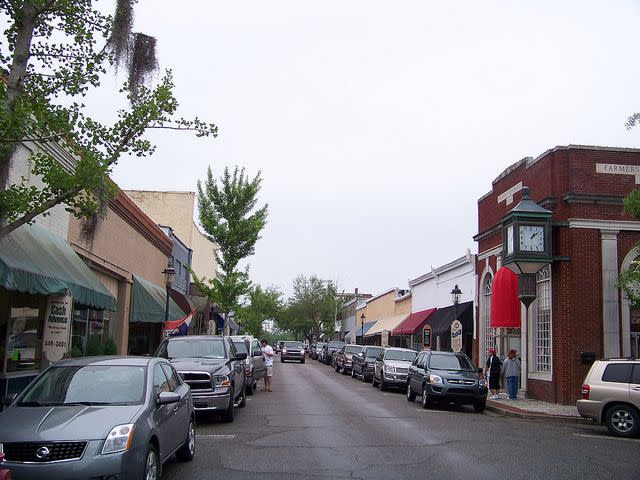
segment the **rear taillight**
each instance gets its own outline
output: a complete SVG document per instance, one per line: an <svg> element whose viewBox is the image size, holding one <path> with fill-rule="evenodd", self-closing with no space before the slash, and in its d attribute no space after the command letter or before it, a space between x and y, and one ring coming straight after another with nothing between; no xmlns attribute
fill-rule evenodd
<svg viewBox="0 0 640 480"><path fill-rule="evenodd" d="M586 385L583 385L581 391L582 399L588 400L590 395L590 387L588 384L584 384Z"/></svg>

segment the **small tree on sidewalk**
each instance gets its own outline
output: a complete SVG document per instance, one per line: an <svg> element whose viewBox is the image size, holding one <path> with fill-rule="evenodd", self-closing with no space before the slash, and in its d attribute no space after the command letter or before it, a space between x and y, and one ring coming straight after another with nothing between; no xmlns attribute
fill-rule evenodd
<svg viewBox="0 0 640 480"><path fill-rule="evenodd" d="M211 241L215 242L219 248L214 254L220 271L215 278L207 279L193 275L194 281L202 293L218 304L225 316L225 333L227 333L229 313L238 309L241 297L249 292L251 284L248 273L249 267L240 270L239 264L242 260L254 254L256 241L260 239L260 233L267 223L268 204L256 210L262 180L259 172L252 180L245 175L244 168L240 169L236 166L232 174L227 167L220 179L214 178L211 168L208 168L206 181L197 183L197 196L200 223Z"/></svg>

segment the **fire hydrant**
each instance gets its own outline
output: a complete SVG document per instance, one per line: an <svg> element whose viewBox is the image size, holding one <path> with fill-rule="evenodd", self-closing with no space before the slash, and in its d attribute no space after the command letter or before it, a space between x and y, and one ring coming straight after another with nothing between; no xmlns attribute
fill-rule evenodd
<svg viewBox="0 0 640 480"><path fill-rule="evenodd" d="M0 468L0 480L11 480L11 474L10 470ZM3 461L4 457L4 453L0 451L0 463Z"/></svg>

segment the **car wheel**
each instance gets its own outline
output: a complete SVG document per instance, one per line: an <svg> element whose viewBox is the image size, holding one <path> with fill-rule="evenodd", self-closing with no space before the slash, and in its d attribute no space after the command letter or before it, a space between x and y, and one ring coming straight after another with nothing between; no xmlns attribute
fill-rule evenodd
<svg viewBox="0 0 640 480"><path fill-rule="evenodd" d="M183 462L190 461L194 458L196 444L196 440L195 423L192 417L189 422L187 437L184 443L176 453L176 457L178 460Z"/></svg>
<svg viewBox="0 0 640 480"><path fill-rule="evenodd" d="M249 395L253 395L255 382L253 379L253 377L251 377L247 380L249 380L248 384L246 384L246 394Z"/></svg>
<svg viewBox="0 0 640 480"><path fill-rule="evenodd" d="M229 404L227 408L224 412L222 416L223 420L226 422L232 422L234 421L235 411L234 399L232 393L230 396Z"/></svg>
<svg viewBox="0 0 640 480"><path fill-rule="evenodd" d="M414 402L416 397L416 395L412 390L409 383L407 385L407 393L406 398L407 396L407 401L412 402Z"/></svg>
<svg viewBox="0 0 640 480"><path fill-rule="evenodd" d="M302 364L306 363L305 362L305 359L303 359L299 362Z"/></svg>
<svg viewBox="0 0 640 480"><path fill-rule="evenodd" d="M353 366L351 372L351 377L354 378L356 377L355 373L355 369L354 371Z"/></svg>
<svg viewBox="0 0 640 480"><path fill-rule="evenodd" d="M153 444L149 444L147 451L145 466L144 479L147 480L157 480L160 478L159 475L160 464L158 454L156 448Z"/></svg>
<svg viewBox="0 0 640 480"><path fill-rule="evenodd" d="M381 377L379 383L380 392L381 391L386 391L387 389L387 387L382 376Z"/></svg>
<svg viewBox="0 0 640 480"><path fill-rule="evenodd" d="M626 437L632 437L638 434L640 430L640 417L637 411L628 405L616 404L609 408L606 413L606 425L610 433L617 436Z"/></svg>
<svg viewBox="0 0 640 480"><path fill-rule="evenodd" d="M425 386L423 387L422 396L422 406L425 410L426 409L430 407L432 403L427 392L427 387Z"/></svg>
<svg viewBox="0 0 640 480"><path fill-rule="evenodd" d="M474 412L479 413L480 413L484 412L486 405L486 400L482 400L484 401L480 401L473 404Z"/></svg>
<svg viewBox="0 0 640 480"><path fill-rule="evenodd" d="M364 369L361 376L361 380L364 384L365 383L367 382L367 378L365 374Z"/></svg>
<svg viewBox="0 0 640 480"><path fill-rule="evenodd" d="M373 388L377 387L375 372L372 377L372 386Z"/></svg>
<svg viewBox="0 0 640 480"><path fill-rule="evenodd" d="M342 375L347 375L348 373L348 372L344 366L342 368Z"/></svg>

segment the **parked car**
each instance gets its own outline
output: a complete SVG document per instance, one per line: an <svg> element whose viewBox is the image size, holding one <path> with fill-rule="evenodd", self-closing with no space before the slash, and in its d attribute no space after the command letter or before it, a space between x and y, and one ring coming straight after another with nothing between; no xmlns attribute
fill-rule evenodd
<svg viewBox="0 0 640 480"><path fill-rule="evenodd" d="M595 361L585 378L582 388L582 398L577 401L576 406L581 416L592 419L601 424L605 424L611 434L623 437L632 437L640 434L640 359L610 359Z"/></svg>
<svg viewBox="0 0 640 480"><path fill-rule="evenodd" d="M330 341L323 347L322 356L322 361L327 365L333 365L333 358L334 354L342 348L347 343L340 341Z"/></svg>
<svg viewBox="0 0 640 480"><path fill-rule="evenodd" d="M379 386L380 390L384 391L389 387L396 387L405 388L407 377L409 367L416 357L417 353L415 350L406 349L402 348L390 347L379 353L374 363L374 373L372 379L372 387Z"/></svg>
<svg viewBox="0 0 640 480"><path fill-rule="evenodd" d="M352 357L352 377L359 377L363 382L367 382L373 378L375 358L385 349L379 346L364 346L362 351Z"/></svg>
<svg viewBox="0 0 640 480"><path fill-rule="evenodd" d="M285 360L296 360L301 363L305 363L305 354L304 347L302 342L296 341L285 341L282 348L281 355L281 362L285 363Z"/></svg>
<svg viewBox="0 0 640 480"><path fill-rule="evenodd" d="M227 336L218 336L198 335L196 336L185 336L171 337L163 341L156 352L156 356L168 359L191 389L195 411L222 413L224 421L232 422L234 418L236 405L241 408L246 405L245 372L245 361L248 354L237 352L231 338Z"/></svg>
<svg viewBox="0 0 640 480"><path fill-rule="evenodd" d="M2 402L8 406L0 415L0 449L6 458L0 464L0 469L10 469L13 479L63 479L115 478L156 479L160 477L162 463L175 454L179 460L188 461L194 457L196 444L194 409L190 390L170 363L161 358L111 357L87 357L62 360L42 372L20 396L5 397Z"/></svg>
<svg viewBox="0 0 640 480"><path fill-rule="evenodd" d="M258 380L265 377L266 373L266 368L261 348L259 342L256 338L249 336L230 336L238 353L246 353L247 357L245 361L245 385L247 395L252 395L256 389Z"/></svg>
<svg viewBox="0 0 640 480"><path fill-rule="evenodd" d="M320 360L320 354L322 350L322 348L327 344L324 342L317 342L311 346L309 357L316 360Z"/></svg>
<svg viewBox="0 0 640 480"><path fill-rule="evenodd" d="M410 366L406 383L407 395L407 400L413 402L417 395L421 395L423 408L428 408L435 402L451 403L472 405L475 411L479 413L485 410L487 391L487 384L482 375L482 369L475 369L470 359L463 353L425 350L421 352Z"/></svg>
<svg viewBox="0 0 640 480"><path fill-rule="evenodd" d="M284 341L277 341L275 345L274 352L275 353L280 353L282 350L282 346L283 348Z"/></svg>
<svg viewBox="0 0 640 480"><path fill-rule="evenodd" d="M363 347L359 345L347 344L342 347L335 355L335 371L337 372L341 371L344 376L352 372L352 359L353 355L360 353L362 351Z"/></svg>

